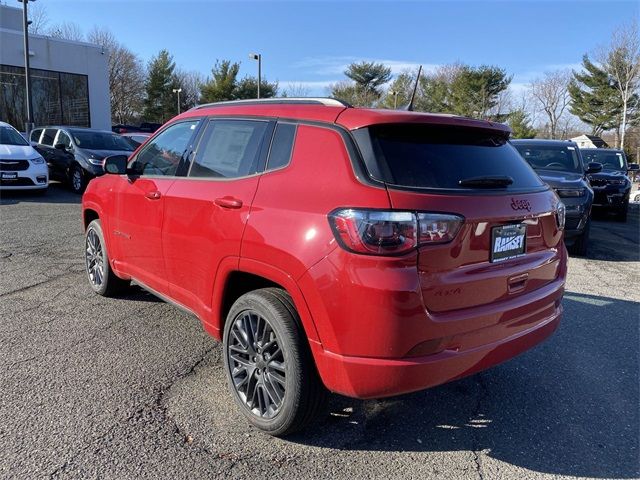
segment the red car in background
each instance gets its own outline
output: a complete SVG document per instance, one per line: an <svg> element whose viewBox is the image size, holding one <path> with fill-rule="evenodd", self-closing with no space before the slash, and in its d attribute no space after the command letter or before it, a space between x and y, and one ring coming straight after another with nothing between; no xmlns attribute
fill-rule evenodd
<svg viewBox="0 0 640 480"><path fill-rule="evenodd" d="M86 264L89 283L99 295L112 295L133 282L195 314L210 334L222 341L225 370L232 396L252 424L273 435L284 435L304 427L319 411L327 390L356 398L377 398L419 390L473 374L517 355L548 337L559 324L568 259L563 242L564 206L508 142L509 130L505 125L446 115L354 108L334 99L274 99L204 105L191 110L168 122L129 158L116 155L105 160L106 175L91 182L83 196L82 208L86 242Z"/></svg>

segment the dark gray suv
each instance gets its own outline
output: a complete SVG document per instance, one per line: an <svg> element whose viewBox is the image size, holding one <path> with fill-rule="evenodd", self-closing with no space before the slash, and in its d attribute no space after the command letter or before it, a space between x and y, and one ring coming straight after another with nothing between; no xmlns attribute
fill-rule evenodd
<svg viewBox="0 0 640 480"><path fill-rule="evenodd" d="M105 157L112 155L128 155L135 149L132 144L119 135L109 131L76 127L47 127L34 129L31 133L30 138L32 146L44 157L49 167L50 178L61 181L68 184L75 193L82 193L90 179L103 174L103 161Z"/></svg>
<svg viewBox="0 0 640 480"><path fill-rule="evenodd" d="M557 140L511 140L513 145L538 174L545 183L552 187L565 205L566 209L565 240L571 252L583 256L587 254L591 221L590 216L594 194L586 175L602 171L602 165L598 163L590 163L584 166L579 148L574 142Z"/></svg>

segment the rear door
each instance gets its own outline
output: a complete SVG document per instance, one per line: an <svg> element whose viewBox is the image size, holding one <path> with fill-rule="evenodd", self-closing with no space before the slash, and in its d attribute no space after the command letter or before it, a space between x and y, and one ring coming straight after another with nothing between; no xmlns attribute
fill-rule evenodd
<svg viewBox="0 0 640 480"><path fill-rule="evenodd" d="M267 120L223 119L211 119L204 128L186 178L178 178L167 193L165 206L166 212L163 230L163 240L171 297L206 318L206 310L210 308L214 282L218 266L224 258L240 256L241 240L266 157L273 128L273 122Z"/></svg>
<svg viewBox="0 0 640 480"><path fill-rule="evenodd" d="M128 166L137 173L121 176L113 190L113 213L111 227L111 235L115 249L115 259L118 269L128 273L136 280L161 293L167 294L167 281L161 235L163 223L165 219L165 196L175 180L191 146L200 119L180 121L168 126L139 151Z"/></svg>
<svg viewBox="0 0 640 480"><path fill-rule="evenodd" d="M399 210L456 214L464 217L464 223L452 242L427 244L419 248L418 268L425 307L431 312L437 313L485 305L533 291L551 282L557 277L560 264L558 248L563 236L556 222L557 199L509 143L503 133L464 128L401 125L372 127L357 135L376 153L380 171L384 172L392 207ZM438 225L421 225L421 228L437 229Z"/></svg>

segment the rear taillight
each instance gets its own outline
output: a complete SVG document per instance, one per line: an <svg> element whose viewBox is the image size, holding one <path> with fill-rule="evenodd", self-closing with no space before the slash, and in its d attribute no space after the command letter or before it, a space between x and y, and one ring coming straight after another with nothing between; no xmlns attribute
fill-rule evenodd
<svg viewBox="0 0 640 480"><path fill-rule="evenodd" d="M330 224L337 240L344 249L357 253L376 255L398 255L409 251L420 245L448 242L454 238L465 219L457 215L434 213L422 213L398 211L387 211L356 209L341 209L330 213L329 218Z"/></svg>

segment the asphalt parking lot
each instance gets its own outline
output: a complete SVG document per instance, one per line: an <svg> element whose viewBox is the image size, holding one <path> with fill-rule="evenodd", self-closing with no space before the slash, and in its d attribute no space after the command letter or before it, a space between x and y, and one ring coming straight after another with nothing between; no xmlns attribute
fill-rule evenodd
<svg viewBox="0 0 640 480"><path fill-rule="evenodd" d="M311 478L540 478L562 477L637 478L640 474L639 362L640 336L640 231L637 205L625 225L604 217L594 222L590 258L571 257L563 324L550 340L510 362L475 376L433 389L384 401L358 401L337 397L331 399L329 412L306 432L284 440L271 438L251 429L236 411L224 384L219 345L205 334L196 319L134 287L128 295L114 300L93 295L84 277L79 198L55 183L45 196L2 193L0 209L0 477L15 479L60 478Z"/></svg>

